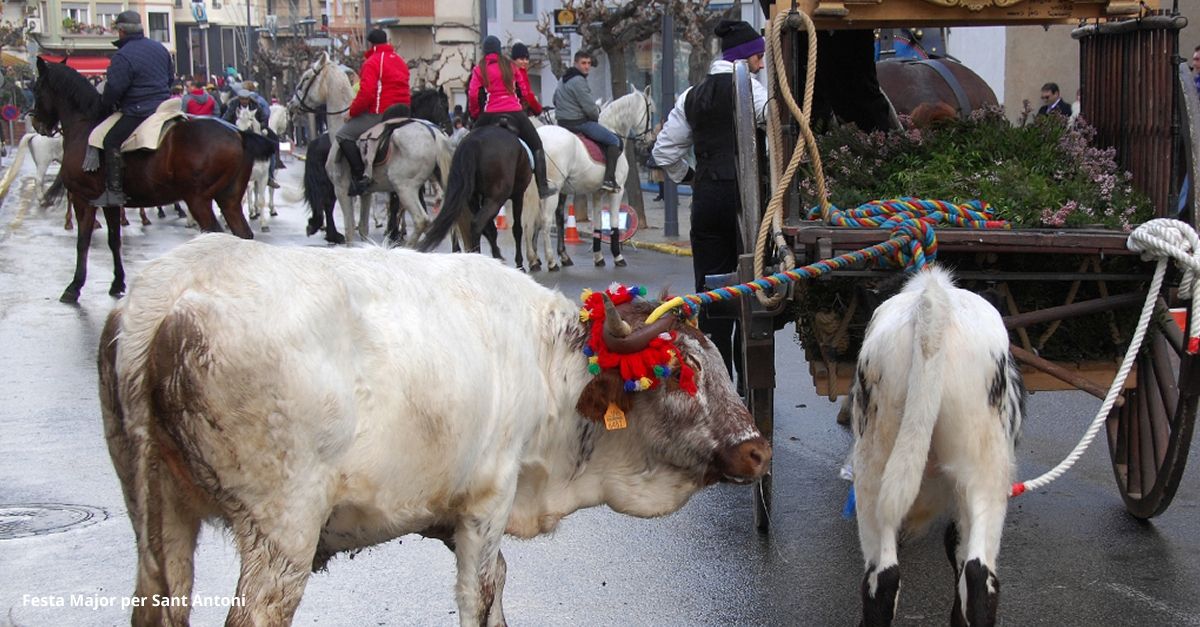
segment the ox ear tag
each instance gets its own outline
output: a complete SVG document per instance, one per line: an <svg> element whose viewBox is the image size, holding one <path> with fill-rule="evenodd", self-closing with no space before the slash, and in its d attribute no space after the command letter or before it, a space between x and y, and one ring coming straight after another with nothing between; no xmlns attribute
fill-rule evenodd
<svg viewBox="0 0 1200 627"><path fill-rule="evenodd" d="M616 403L610 402L604 416L605 425L607 430L617 430L627 428L627 423L625 414Z"/></svg>

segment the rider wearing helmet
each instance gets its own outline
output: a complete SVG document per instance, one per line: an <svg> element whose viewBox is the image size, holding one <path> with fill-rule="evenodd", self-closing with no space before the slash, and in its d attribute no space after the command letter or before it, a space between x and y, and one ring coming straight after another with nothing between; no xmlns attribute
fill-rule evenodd
<svg viewBox="0 0 1200 627"><path fill-rule="evenodd" d="M472 71L468 89L468 111L478 126L498 123L505 118L533 153L535 181L541 198L547 198L557 194L557 190L550 187L546 179L545 158L540 137L525 113L523 105L516 95L519 90L532 94L526 78L516 71L510 59L501 53L501 42L496 36L488 36L483 43L484 58Z"/></svg>
<svg viewBox="0 0 1200 627"><path fill-rule="evenodd" d="M386 32L376 28L368 33L367 40L371 46L362 65L359 90L348 110L348 121L338 132L336 137L341 151L349 163L351 170L350 195L355 196L365 193L374 182L365 172L366 168L356 141L363 133L383 120L383 113L394 105L404 105L402 115L408 115L407 109L411 104L408 66L389 43Z"/></svg>
<svg viewBox="0 0 1200 627"><path fill-rule="evenodd" d="M170 54L161 43L144 37L140 15L134 11L124 11L117 16L114 23L119 39L112 44L119 49L112 58L107 72L102 104L105 111L119 109L122 115L105 136L103 143L106 178L106 192L91 202L95 206L123 206L126 200L123 190L123 164L120 151L121 145L145 119L153 113L161 103L169 99L172 74L172 62Z"/></svg>

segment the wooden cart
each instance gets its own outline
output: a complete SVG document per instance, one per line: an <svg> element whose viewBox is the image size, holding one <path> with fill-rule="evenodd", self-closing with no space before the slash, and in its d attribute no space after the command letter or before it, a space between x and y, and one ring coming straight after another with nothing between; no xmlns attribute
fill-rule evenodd
<svg viewBox="0 0 1200 627"><path fill-rule="evenodd" d="M1075 29L1081 52L1084 117L1098 129L1097 142L1117 147L1119 163L1154 201L1158 217L1172 216L1196 225L1195 194L1177 197L1184 177L1200 182L1194 151L1200 107L1187 65L1178 56L1178 33L1187 20L1163 12L1124 22L1113 18L1137 15L1139 3L1118 1L1101 2L973 0L808 0L763 6L773 19L789 19L781 50L799 51L800 20L787 12L803 9L820 29L997 24L1091 24ZM1013 337L1013 351L1023 366L1027 387L1032 391L1079 389L1102 398L1113 378L1133 330L1118 323L1145 300L1153 265L1136 259L1126 248L1126 233L1114 231L1025 229L1006 231L939 228L939 259L961 264L957 274L967 287L986 293L1000 309ZM1128 512L1139 518L1153 517L1167 509L1182 478L1200 396L1200 361L1185 351L1184 336L1167 310L1183 306L1175 286L1158 295L1158 310L1133 372L1106 423L1112 467ZM749 408L767 438L773 433L774 329L780 316L797 311L827 311L822 332L805 332L805 315L797 322L814 387L832 399L847 393L853 376L857 348L849 338L864 328L881 296L871 287L897 275L893 272L862 267L839 271L792 289L789 304L769 310L750 299L743 299L740 312ZM786 234L800 266L887 240L886 231L835 227L816 221L801 221L794 196L785 200ZM1036 354L1059 330L1059 322L1086 316L1109 326L1119 351L1117 360L1049 361ZM742 186L744 207L763 207L760 191L769 190L748 108L748 76L740 64L734 71L738 97L739 158L744 172L765 184ZM1059 300L1020 312L1013 294L1033 286L1060 295ZM766 530L771 503L770 475L756 497L756 524ZM805 68L794 55L785 57L785 72L799 93ZM742 234L757 234L761 212L742 215ZM738 281L754 278L751 253L740 259ZM795 126L780 147L786 156L798 145ZM852 291L831 297L839 285ZM753 250L753 238L746 236L746 250ZM1186 206L1181 216L1172 208Z"/></svg>

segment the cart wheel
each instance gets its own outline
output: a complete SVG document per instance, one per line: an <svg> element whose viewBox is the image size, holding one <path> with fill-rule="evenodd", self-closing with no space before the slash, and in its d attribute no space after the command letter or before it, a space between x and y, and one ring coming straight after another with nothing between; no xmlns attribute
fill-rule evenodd
<svg viewBox="0 0 1200 627"><path fill-rule="evenodd" d="M1137 359L1137 387L1126 393L1124 406L1113 409L1107 420L1107 432L1112 463L1116 480L1128 511L1137 518L1148 519L1165 511L1173 499L1185 468L1196 416L1198 395L1194 383L1189 385L1188 381L1195 378L1200 362L1196 356L1185 354L1182 332L1164 310L1153 318L1145 345Z"/></svg>

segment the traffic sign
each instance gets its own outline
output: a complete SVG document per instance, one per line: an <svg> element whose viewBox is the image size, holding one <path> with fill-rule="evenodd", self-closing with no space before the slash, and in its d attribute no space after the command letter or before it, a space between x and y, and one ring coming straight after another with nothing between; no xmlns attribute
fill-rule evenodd
<svg viewBox="0 0 1200 627"><path fill-rule="evenodd" d="M16 121L20 116L20 110L15 104L9 104L0 109L0 117L7 121Z"/></svg>
<svg viewBox="0 0 1200 627"><path fill-rule="evenodd" d="M576 13L570 9L560 9L554 11L554 31L561 34L578 32L578 26Z"/></svg>

